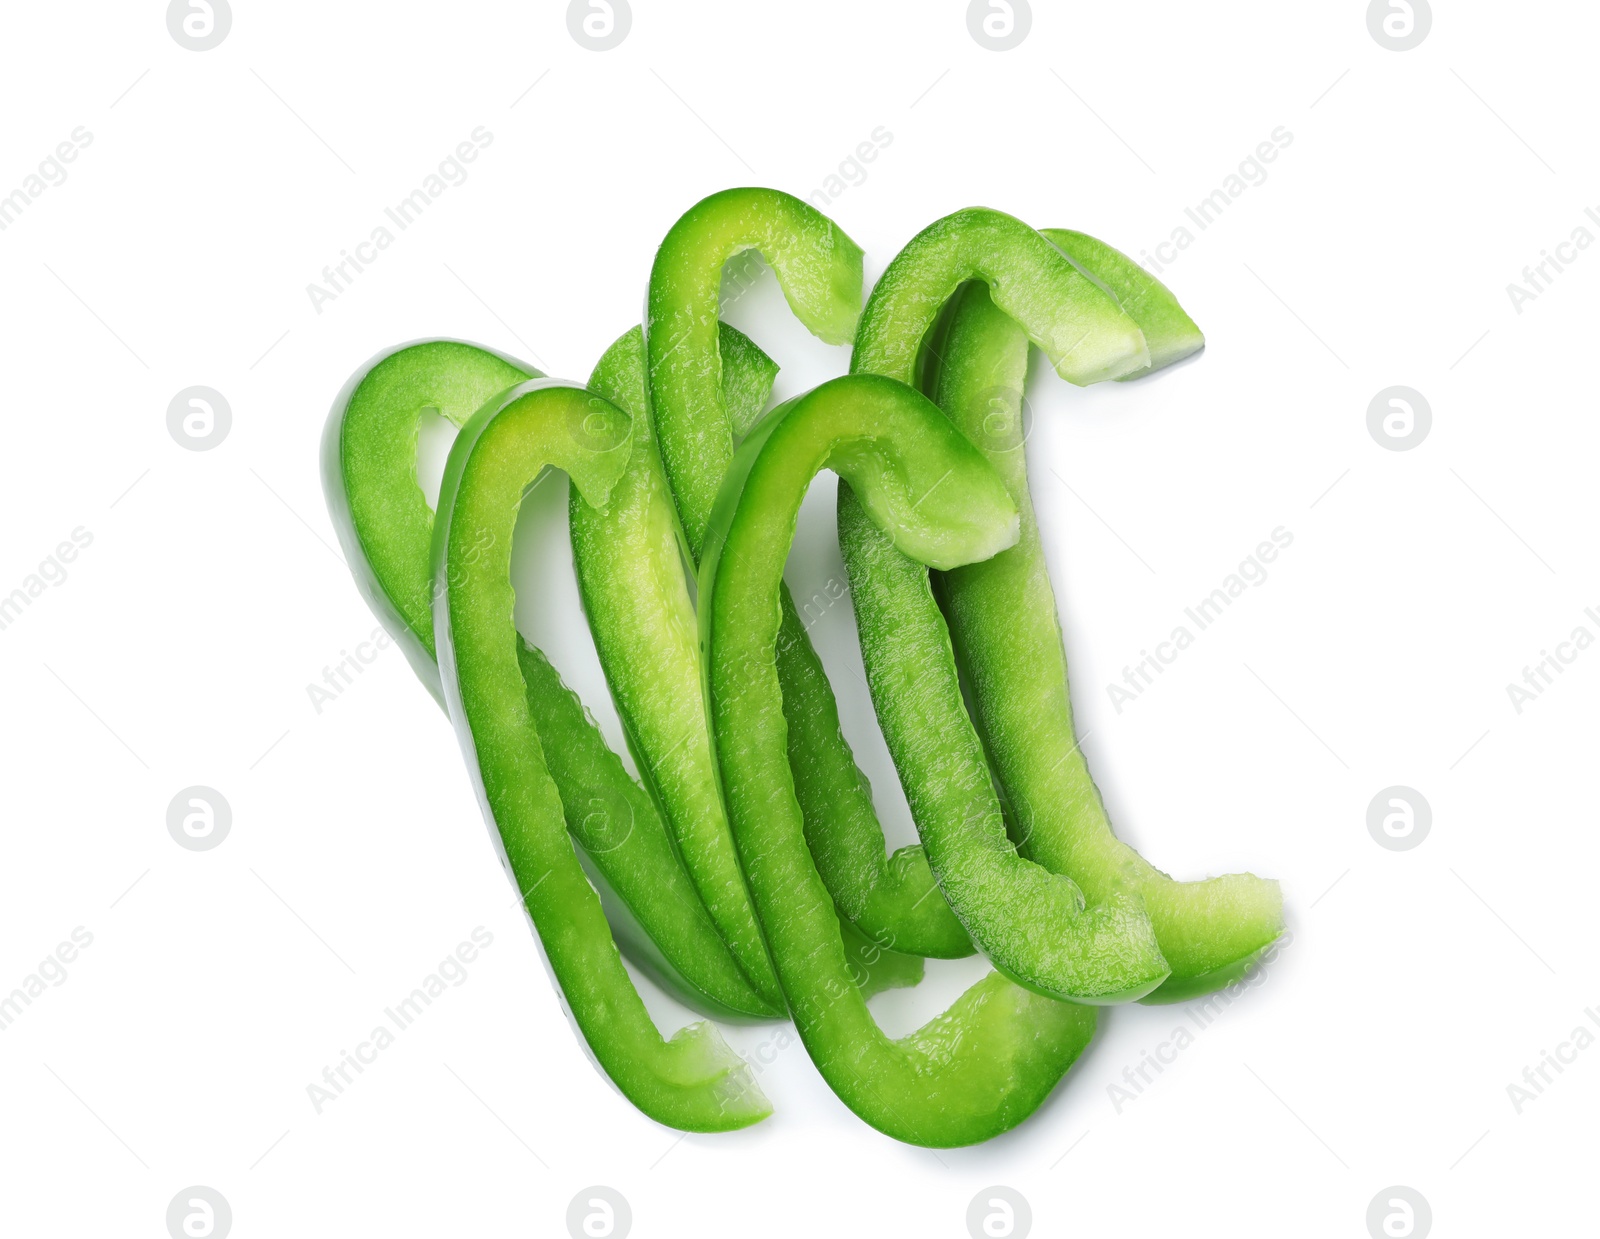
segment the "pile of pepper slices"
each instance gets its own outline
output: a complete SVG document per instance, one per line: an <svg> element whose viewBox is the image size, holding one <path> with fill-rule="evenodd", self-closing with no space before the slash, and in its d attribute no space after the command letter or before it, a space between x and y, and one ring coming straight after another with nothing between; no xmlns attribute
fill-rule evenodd
<svg viewBox="0 0 1600 1239"><path fill-rule="evenodd" d="M938 1148L980 1142L1018 1125L1040 1105L1090 1041L1100 1005L1184 1000L1235 982L1283 933L1279 885L1247 874L1178 883L1116 839L1075 738L1060 627L1028 490L1021 409L1030 343L1072 384L1139 377L1198 351L1203 336L1166 288L1123 254L1080 232L1034 229L996 210L965 209L929 225L892 260L862 309L862 250L828 218L786 192L740 187L698 202L669 231L653 261L645 317L607 350L585 385L554 379L493 350L449 339L403 345L362 366L336 399L323 445L326 495L357 585L455 723L475 787L574 1023L603 1071L645 1115L687 1132L738 1130L772 1112L752 1073L708 1020L662 1038L623 964L623 955L704 1013L738 1021L792 1019L817 1069L850 1110L894 1139ZM871 695L922 841L891 854L839 722L835 697L782 577L805 490L823 468L838 473L838 527ZM521 498L547 466L569 474L571 547L583 606L643 784L633 779L549 661L515 631L510 545ZM854 344L850 372L764 413L777 365L718 316L723 264L745 250L760 252L803 325L828 344ZM938 1018L898 1041L883 1035L866 1005L873 992L919 982L925 958L960 958L977 950L995 967ZM459 426L435 514L417 484L418 417L430 408Z"/></svg>

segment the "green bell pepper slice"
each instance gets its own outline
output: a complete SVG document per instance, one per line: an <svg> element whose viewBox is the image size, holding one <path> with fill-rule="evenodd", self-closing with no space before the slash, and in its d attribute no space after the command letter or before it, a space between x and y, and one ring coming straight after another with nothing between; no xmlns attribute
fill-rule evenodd
<svg viewBox="0 0 1600 1239"><path fill-rule="evenodd" d="M851 583L869 689L934 874L957 917L993 964L1019 983L1055 997L1100 1005L1143 998L1170 973L1138 897L1121 890L1088 906L1076 884L1014 852L981 741L967 715L949 636L930 589L927 569L895 546L847 483L840 483L838 505L840 542ZM1009 304L1031 322L1039 339L1062 372L1084 382L1116 376L1147 364L1146 341L1134 322L1031 227L999 212L973 209L937 221L911 241L886 270L862 315L851 372L878 373L909 383L915 376L925 341L953 293L968 279L992 280Z"/></svg>
<svg viewBox="0 0 1600 1239"><path fill-rule="evenodd" d="M634 431L628 466L603 509L590 506L575 489L568 504L575 568L585 609L632 752L702 899L748 979L781 1012L785 1003L756 920L725 816L710 747L709 722L704 712L696 620L682 568L680 533L651 432L642 333L637 326L615 341L592 373L588 387L631 415ZM721 324L722 393L734 423L749 428L765 406L778 367L746 336ZM865 995L920 982L924 971L920 957L885 949L850 927L844 930L856 980Z"/></svg>
<svg viewBox="0 0 1600 1239"><path fill-rule="evenodd" d="M383 351L356 370L335 399L325 427L321 458L325 496L334 526L360 592L436 700L443 701L434 649L432 606L434 586L429 556L434 518L416 477L420 416L429 407L459 428L490 398L525 380L543 377L540 371L497 351L462 341L432 338Z"/></svg>
<svg viewBox="0 0 1600 1239"><path fill-rule="evenodd" d="M597 651L639 770L653 792L687 870L707 910L751 984L780 1011L784 1004L732 845L711 754L709 726L701 693L697 627L682 562L681 536L651 430L641 328L635 327L615 342L596 365L588 387L631 415L634 442L627 466L603 509L589 505L574 487L568 506L575 572ZM776 367L747 339L724 325L723 358L735 347L744 353L742 366L725 366L722 374L749 374L742 404L747 409L764 405Z"/></svg>
<svg viewBox="0 0 1600 1239"><path fill-rule="evenodd" d="M1047 228L1039 230L1075 267L1115 300L1119 307L1136 322L1145 338L1149 361L1146 367L1118 376L1117 382L1129 382L1189 357L1205 346L1203 334L1169 289L1136 262L1113 247L1085 233L1072 230Z"/></svg>
<svg viewBox="0 0 1600 1239"><path fill-rule="evenodd" d="M901 383L864 375L835 379L772 412L740 446L710 521L700 580L700 624L707 696L729 816L760 919L800 1036L819 1071L844 1103L867 1122L898 1140L940 1148L977 1142L1012 1128L1037 1108L1088 1043L1095 1025L1095 1008L1053 1001L991 972L925 1028L896 1041L882 1034L852 982L830 894L813 861L789 760L781 683L776 664L781 578L804 493L817 472L831 467L858 489L866 510L917 563L949 568L991 556L1016 541L1017 512L998 476L929 401Z"/></svg>
<svg viewBox="0 0 1600 1239"><path fill-rule="evenodd" d="M1107 245L1073 231L1031 236L1023 224L991 211L960 211L923 232L892 263L862 318L852 369L906 375L922 360L929 379L963 396L957 420L1000 469L1024 513L1021 543L990 564L952 576L994 585L967 589L949 614L968 682L982 697L973 705L1024 856L1076 881L1093 903L1129 895L1141 898L1172 974L1146 1001L1181 1000L1229 983L1282 931L1282 900L1276 885L1245 875L1196 884L1172 882L1114 837L1074 736L1056 609L1026 489L1026 460L1010 441L990 442L997 427L1017 427L1029 340L1046 350L1060 376L1079 386L1106 378L1129 378L1185 357L1204 339L1165 288ZM894 603L862 624L864 631L892 626L903 648L947 640L944 618L928 600L918 568L900 557L880 573L879 589L894 588ZM931 717L891 737L890 749L911 749L924 726L942 735L966 716L962 699L946 691ZM889 559L841 493L841 536L874 546L878 560ZM1013 259L1023 254L1054 272L1049 285L1029 281ZM967 293L938 328L940 308L969 279L985 291ZM1076 348L1062 352L1061 339L1078 339ZM1123 360L1109 360L1118 340Z"/></svg>
<svg viewBox="0 0 1600 1239"><path fill-rule="evenodd" d="M861 305L863 251L827 217L794 196L765 188L736 188L713 194L689 209L668 231L654 258L647 297L645 327L650 385L663 462L691 552L698 561L712 507L733 455L732 435L749 428L732 426L723 397L717 327L722 268L729 259L753 249L773 268L790 308L807 329L827 343L841 345L852 341Z"/></svg>
<svg viewBox="0 0 1600 1239"><path fill-rule="evenodd" d="M531 380L495 398L472 417L457 438L448 460L433 532L434 579L443 585L434 602L436 644L442 687L476 790L574 1023L602 1070L636 1107L661 1123L687 1131L726 1131L748 1126L771 1112L751 1072L708 1021L690 1025L666 1040L660 1037L624 966L598 899L568 837L563 806L530 705L513 617L515 597L510 575L512 535L522 497L546 466L562 468L588 503L602 505L626 468L631 428L626 414L585 389L549 380Z"/></svg>
<svg viewBox="0 0 1600 1239"><path fill-rule="evenodd" d="M732 460L734 435L746 428L721 394L721 360L712 328L717 320L722 266L730 257L753 248L772 266L792 310L806 327L828 343L850 340L862 300L862 251L831 220L795 197L771 189L741 188L712 195L685 212L664 238L652 268L645 328L650 414L692 563L697 564L718 488ZM914 845L888 856L867 780L856 764L840 727L836 699L786 586L779 591L782 628L777 654L795 783L817 867L840 909L871 941L900 952L948 959L969 955L973 949L966 932L940 896L922 849ZM637 660L619 650L607 671ZM681 662L671 673L675 683L686 673Z"/></svg>
<svg viewBox="0 0 1600 1239"><path fill-rule="evenodd" d="M369 604L437 699L443 700L435 655L432 603L436 588L429 559L434 519L416 479L418 415L431 406L458 426L494 396L524 379L531 368L504 355L463 342L437 339L401 347L381 355L356 372L334 403L323 445L325 492L345 556ZM638 788L606 745L581 703L538 651L522 643L519 648L535 734L544 737L570 829L584 851L581 856L628 955L668 990L696 1008L734 1019L771 1018L785 1013L780 994L754 989L717 933L676 855L653 802ZM750 366L742 359L729 370L743 382Z"/></svg>
<svg viewBox="0 0 1600 1239"><path fill-rule="evenodd" d="M1172 974L1145 1002L1178 1001L1214 990L1234 980L1283 933L1282 897L1277 883L1244 873L1193 882L1176 882L1117 839L1076 737L1057 608L1029 492L1020 413L1030 346L1023 328L996 306L985 284L975 280L957 293L936 348L928 393L999 472L1022 516L1019 545L987 561L935 575L935 586L966 681L974 720L983 738L1025 855L1075 880L1093 904L1130 890L1141 896ZM1044 229L1042 234L1114 298L1145 332L1153 370L1180 360L1203 347L1203 335L1166 288L1125 255L1083 233Z"/></svg>

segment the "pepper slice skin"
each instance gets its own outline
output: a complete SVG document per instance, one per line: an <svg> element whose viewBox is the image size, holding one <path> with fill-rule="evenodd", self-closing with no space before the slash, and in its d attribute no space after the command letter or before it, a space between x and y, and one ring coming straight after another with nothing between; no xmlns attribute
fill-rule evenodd
<svg viewBox="0 0 1600 1239"><path fill-rule="evenodd" d="M646 340L651 417L692 563L697 563L719 486L733 458L733 435L741 426L718 392L719 355L708 326L717 319L722 264L741 251L756 249L773 267L789 305L809 330L831 344L850 341L861 305L862 251L831 220L795 197L771 189L743 188L716 193L690 208L668 232L654 262L647 301ZM837 702L786 586L779 591L783 626L777 653L796 787L816 863L839 908L871 941L900 952L942 958L970 956L974 947L940 895L922 849L915 845L887 855L868 782L856 764L839 725Z"/></svg>
<svg viewBox="0 0 1600 1239"><path fill-rule="evenodd" d="M708 1021L692 1025L663 1040L628 977L602 910L567 835L563 804L535 730L519 656L510 573L511 537L522 496L546 465L563 468L586 501L601 505L625 469L631 430L627 415L585 389L548 380L536 380L516 386L477 412L458 436L447 463L433 535L434 578L444 584L433 605L442 688L476 789L570 1014L600 1067L626 1097L647 1116L684 1131L731 1131L761 1120L771 1111L752 1074Z"/></svg>
<svg viewBox="0 0 1600 1239"><path fill-rule="evenodd" d="M865 1121L896 1139L935 1148L975 1143L1012 1128L1037 1108L1088 1043L1096 1022L1095 1008L1048 1000L992 972L921 1030L897 1041L884 1036L851 982L831 897L812 860L789 762L776 649L782 627L777 597L804 490L818 471L830 466L859 488L865 507L917 561L947 568L993 555L1016 540L1017 513L998 476L932 404L901 383L864 375L833 380L772 412L741 445L712 517L700 579L700 617L706 688L729 815L755 903L800 1035L817 1067L840 1098Z"/></svg>
<svg viewBox="0 0 1600 1239"><path fill-rule="evenodd" d="M1176 882L1117 839L1076 738L1059 619L1029 492L1021 426L1021 402L1027 371L1029 341L1021 328L995 305L983 283L974 281L956 295L937 350L928 393L1000 473L1022 516L1019 545L988 561L935 575L935 587L967 682L972 709L1024 854L1077 882L1092 903L1132 890L1141 897L1173 975L1143 1001L1177 1002L1212 991L1238 978L1283 932L1282 899L1278 884L1241 873L1194 882ZM1120 302L1145 331L1153 369L1181 360L1203 346L1203 336L1166 288L1118 251L1082 233L1043 229L1043 234Z"/></svg>
<svg viewBox="0 0 1600 1239"><path fill-rule="evenodd" d="M434 519L416 479L417 423L421 410L432 406L457 425L530 368L499 353L460 341L434 340L401 347L380 355L356 373L335 401L324 438L325 491L346 558L368 602L442 706L443 700L434 650L431 549ZM559 739L552 765L571 831L585 851L582 859L629 956L668 990L700 1010L734 1020L768 1019L785 1014L780 994L754 989L721 940L680 864L656 810L605 744L583 707L539 652L519 642L535 733ZM749 369L742 361L729 371L742 375Z"/></svg>

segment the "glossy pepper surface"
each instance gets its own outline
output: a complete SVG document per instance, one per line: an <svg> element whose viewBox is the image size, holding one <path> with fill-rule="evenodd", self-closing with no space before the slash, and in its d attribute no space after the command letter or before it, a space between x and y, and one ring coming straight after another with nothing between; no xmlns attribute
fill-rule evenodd
<svg viewBox="0 0 1600 1239"><path fill-rule="evenodd" d="M778 601L782 573L805 490L818 471L831 467L858 489L865 510L915 562L948 569L994 555L1017 539L1017 512L998 476L932 404L904 384L875 377L838 378L772 412L741 445L713 513L700 580L700 623L718 763L730 818L761 922L798 1030L816 1066L846 1105L879 1130L904 1141L937 1147L973 1143L1013 1127L1039 1106L1087 1043L1095 1025L1095 1009L1046 999L992 972L925 1028L897 1041L884 1036L851 982L830 894L812 861L788 755L776 650L782 624Z"/></svg>

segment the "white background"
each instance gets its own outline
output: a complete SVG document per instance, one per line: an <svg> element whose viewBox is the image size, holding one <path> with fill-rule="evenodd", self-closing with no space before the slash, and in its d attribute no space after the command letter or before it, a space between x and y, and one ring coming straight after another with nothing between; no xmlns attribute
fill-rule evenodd
<svg viewBox="0 0 1600 1239"><path fill-rule="evenodd" d="M8 402L0 595L18 587L80 525L94 540L0 637L7 809L0 864L0 993L82 925L94 941L0 1038L4 1215L15 1234L160 1235L175 1192L206 1184L231 1202L234 1235L561 1235L573 1195L601 1183L629 1199L636 1236L963 1234L973 1195L1001 1183L1031 1202L1034 1233L1366 1236L1368 1202L1395 1183L1423 1193L1439 1235L1561 1234L1589 1206L1600 1051L1586 1052L1519 1114L1506 1089L1600 1005L1593 950L1595 651L1517 714L1505 689L1600 604L1593 535L1595 289L1600 253L1588 252L1518 314L1505 289L1599 205L1592 125L1593 5L1442 4L1419 48L1392 52L1368 34L1364 3L1036 4L1030 36L1004 54L977 45L958 0L741 5L636 0L627 40L598 54L568 36L564 3L245 3L215 50L190 52L168 36L162 2L6 6L0 194L11 192L79 125L94 140L0 237L0 312ZM826 208L867 251L869 279L931 219L972 203L1091 232L1136 255L1161 241L1279 125L1294 141L1163 276L1208 334L1200 359L1147 382L1079 392L1036 372L1029 460L1062 606L1081 732L1119 829L1158 865L1182 877L1247 868L1283 879L1294 940L1265 978L1120 1111L1107 1090L1186 1019L1182 1008L1120 1009L1041 1113L988 1147L935 1153L899 1146L858 1123L821 1085L799 1044L773 1027L733 1029L778 1113L747 1133L683 1138L642 1118L592 1070L562 1014L487 839L446 721L392 647L319 714L306 688L375 628L338 554L320 490L317 436L345 376L377 350L425 334L475 339L578 378L637 314L654 245L682 210L716 188L755 182L810 196L881 125L893 140ZM315 1114L305 1088L478 925L495 945L336 1102ZM1148 691L1118 714L1105 689L1279 525L1294 544ZM481 125L494 139L457 185L320 314L306 288ZM524 589L530 630L606 718L550 502L529 515L555 566ZM800 391L848 363L789 320L769 276L728 312L785 365L779 393ZM846 607L817 627L852 729L900 843L910 836L873 731ZM166 831L168 801L194 783L227 797L233 830L215 851L184 851ZM1401 783L1427 797L1433 833L1408 853L1379 848L1365 825L1373 795ZM1368 401L1395 383L1426 395L1433 431L1414 451L1385 451L1367 431ZM167 431L168 401L196 383L225 394L233 429L214 451L185 451ZM896 1032L930 1017L977 969L945 964L918 993L874 1002ZM801 588L839 572L822 495L791 570ZM650 993L666 1028L686 1015Z"/></svg>

